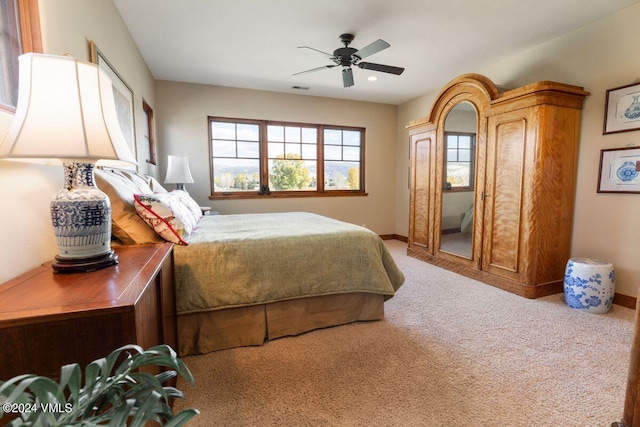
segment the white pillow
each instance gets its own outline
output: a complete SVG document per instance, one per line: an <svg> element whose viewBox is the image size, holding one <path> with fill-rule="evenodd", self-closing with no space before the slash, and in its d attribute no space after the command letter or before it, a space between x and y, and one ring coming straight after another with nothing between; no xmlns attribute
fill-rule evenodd
<svg viewBox="0 0 640 427"><path fill-rule="evenodd" d="M199 205L189 194L189 193L183 190L175 190L170 193L175 193L179 200L187 207L194 217L196 225L203 215L202 210Z"/></svg>

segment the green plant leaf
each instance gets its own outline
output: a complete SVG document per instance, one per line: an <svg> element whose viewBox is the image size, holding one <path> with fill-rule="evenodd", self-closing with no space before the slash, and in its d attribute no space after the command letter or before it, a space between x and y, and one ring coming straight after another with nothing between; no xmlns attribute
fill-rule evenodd
<svg viewBox="0 0 640 427"><path fill-rule="evenodd" d="M27 390L33 386L32 391L38 395L46 399L47 393L51 393L55 395L55 391L57 391L57 383L48 378L29 374L23 377L7 397L7 401L11 403L21 402L25 402L25 397L27 402L33 402L33 396Z"/></svg>
<svg viewBox="0 0 640 427"><path fill-rule="evenodd" d="M115 411L108 425L112 427L120 427L126 425L126 421L130 415L135 404L135 400L131 399L126 401L124 405L117 411Z"/></svg>
<svg viewBox="0 0 640 427"><path fill-rule="evenodd" d="M176 427L181 426L195 416L199 414L199 411L194 409L186 409L181 412L175 416L164 425L166 427Z"/></svg>
<svg viewBox="0 0 640 427"><path fill-rule="evenodd" d="M159 382L163 384L170 380L171 379L176 377L178 373L174 370L165 370L155 375Z"/></svg>
<svg viewBox="0 0 640 427"><path fill-rule="evenodd" d="M179 374L193 383L193 376L185 364L177 357L177 353L169 346L163 345L153 347L146 351L135 345L127 345L115 350L105 357L89 363L84 370L84 386L82 382L82 369L76 364L64 365L60 371L60 379L58 383L48 378L26 374L0 383L0 397L14 403L37 402L63 405L68 402L71 406L71 411L58 413L44 412L34 412L23 414L11 422L10 426L57 426L120 426L124 425L143 426L149 420L154 420L160 424L167 423L172 426L179 426L199 412L190 408L175 416L166 401L171 398L184 398L183 392L173 387L162 385ZM138 369L154 366L170 369L155 375Z"/></svg>
<svg viewBox="0 0 640 427"><path fill-rule="evenodd" d="M164 389L166 393L168 401L171 398L180 398L180 399L184 398L184 393L178 389L177 388L165 386Z"/></svg>
<svg viewBox="0 0 640 427"><path fill-rule="evenodd" d="M80 389L81 389L82 376L80 367L77 363L64 365L61 369L59 384L59 393L63 394L67 388L69 392L69 399L73 402L77 402Z"/></svg>
<svg viewBox="0 0 640 427"><path fill-rule="evenodd" d="M135 414L130 426L135 427L139 426L143 427L146 421L150 419L155 414L154 410L161 397L159 393L152 391L143 400L138 402L137 408L135 408Z"/></svg>

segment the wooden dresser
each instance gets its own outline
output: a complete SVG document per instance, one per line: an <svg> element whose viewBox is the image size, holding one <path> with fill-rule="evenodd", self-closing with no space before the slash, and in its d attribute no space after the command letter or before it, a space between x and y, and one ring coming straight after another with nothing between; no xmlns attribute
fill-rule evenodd
<svg viewBox="0 0 640 427"><path fill-rule="evenodd" d="M145 349L163 342L177 349L177 343L172 244L127 246L114 248L119 258L119 265L88 273L53 274L51 267L45 265L28 272L0 286L0 380L5 380L20 374L31 373L58 378L60 367L65 364L79 363L82 367L125 344L137 344Z"/></svg>

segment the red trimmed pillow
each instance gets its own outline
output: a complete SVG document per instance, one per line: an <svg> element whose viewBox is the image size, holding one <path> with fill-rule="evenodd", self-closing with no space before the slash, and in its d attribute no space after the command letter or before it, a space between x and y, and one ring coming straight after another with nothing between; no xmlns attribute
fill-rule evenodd
<svg viewBox="0 0 640 427"><path fill-rule="evenodd" d="M188 245L188 239L195 228L197 222L188 208L180 201L180 195L173 192L167 193L145 194L135 194L134 197L136 210L139 216L160 236L167 241L183 245Z"/></svg>

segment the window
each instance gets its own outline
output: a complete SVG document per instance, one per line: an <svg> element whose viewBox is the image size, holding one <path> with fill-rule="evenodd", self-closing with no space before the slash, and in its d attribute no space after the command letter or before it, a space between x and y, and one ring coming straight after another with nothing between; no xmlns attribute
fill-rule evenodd
<svg viewBox="0 0 640 427"><path fill-rule="evenodd" d="M210 146L212 175L211 198L232 198L269 196L294 197L340 195L364 195L364 129L311 124L221 118L209 117Z"/></svg>
<svg viewBox="0 0 640 427"><path fill-rule="evenodd" d="M267 124L268 170L268 183L269 191L317 191L318 128L313 127L306 127L295 125L287 125Z"/></svg>
<svg viewBox="0 0 640 427"><path fill-rule="evenodd" d="M473 190L474 186L475 170L475 134L469 133L456 133L450 132L445 134L446 145L445 150L445 160L446 168L444 168L444 190Z"/></svg>
<svg viewBox="0 0 640 427"><path fill-rule="evenodd" d="M21 53L30 52L42 52L39 22L38 0L0 0L0 109L14 112L16 107L18 92L18 57Z"/></svg>
<svg viewBox="0 0 640 427"><path fill-rule="evenodd" d="M358 189L360 186L360 163L361 155L362 133L356 130L324 129L324 162L325 180L324 178L325 189L336 190L341 190Z"/></svg>
<svg viewBox="0 0 640 427"><path fill-rule="evenodd" d="M17 102L18 88L18 63L17 59L22 50L19 35L19 21L15 4L13 0L1 0L0 5L0 50L3 54L0 56L2 75L0 82L0 102L3 106L15 108Z"/></svg>
<svg viewBox="0 0 640 427"><path fill-rule="evenodd" d="M155 138L155 134L154 115L153 110L143 98L143 113L144 111L147 126L145 128L144 137L148 143L149 155L149 159L145 160L150 164L157 165L157 146Z"/></svg>

